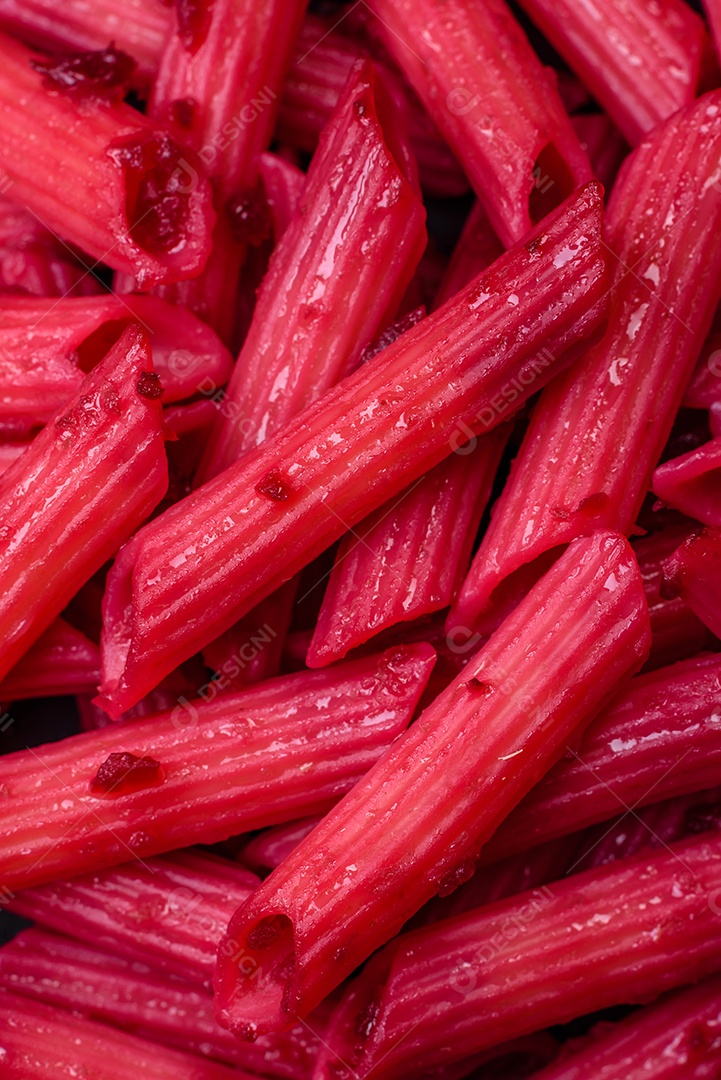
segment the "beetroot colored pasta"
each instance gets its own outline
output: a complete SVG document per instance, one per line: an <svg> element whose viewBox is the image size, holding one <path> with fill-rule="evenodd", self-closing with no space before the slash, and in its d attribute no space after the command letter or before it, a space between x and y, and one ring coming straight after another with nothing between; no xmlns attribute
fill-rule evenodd
<svg viewBox="0 0 721 1080"><path fill-rule="evenodd" d="M231 687L236 689L254 684L279 673L286 636L292 617L299 579L293 578L282 585L239 619L233 626L203 648L202 653L204 663L214 671L217 684L221 689Z"/></svg>
<svg viewBox="0 0 721 1080"><path fill-rule="evenodd" d="M156 380L145 334L137 326L128 328L64 406L64 412L53 420L0 478L0 592L0 635L3 641L0 674L3 678L51 623L77 591L111 556L159 502L167 485L167 464L163 447L161 407L154 391L146 391ZM113 514L104 513L112 505Z"/></svg>
<svg viewBox="0 0 721 1080"><path fill-rule="evenodd" d="M306 659L309 667L321 667L345 656L348 652L389 627L448 607L454 598L469 564L471 549L490 494L502 452L510 434L510 425L502 425L480 439L469 455L451 455L404 492L363 520L341 540Z"/></svg>
<svg viewBox="0 0 721 1080"><path fill-rule="evenodd" d="M503 0L481 0L470 7L459 0L373 0L370 9L379 16L378 32L463 167L502 242L508 247L519 240L541 217L591 176L590 167L559 97L553 78L547 74Z"/></svg>
<svg viewBox="0 0 721 1080"><path fill-rule="evenodd" d="M641 579L626 541L607 533L575 544L449 687L428 707L406 735L292 853L233 917L219 952L216 986L221 1021L245 1037L289 1024L298 1015L304 1015L436 893L447 894L472 875L481 845L520 798L559 756L568 737L596 711L617 685L640 666L648 649L649 637ZM249 955L262 970L262 978L249 977L237 960ZM602 670L595 660L604 655Z"/></svg>
<svg viewBox="0 0 721 1080"><path fill-rule="evenodd" d="M78 392L85 376L116 341L130 322L140 323L147 332L155 371L159 375L163 403L169 403L193 396L200 385L224 385L232 371L232 358L213 331L188 311L176 308L155 297L131 295L121 297L106 295L85 298L38 299L30 298L4 298L0 315L0 416L8 420L24 419L36 425L48 421Z"/></svg>
<svg viewBox="0 0 721 1080"><path fill-rule="evenodd" d="M717 218L721 221L721 194L714 185L721 143L721 93L713 92L657 129L629 158L611 196L606 224L609 248L617 258L609 324L604 338L586 354L582 368L553 382L536 409L509 478L451 616L453 621L469 626L495 622L570 539L600 527L630 534L721 294L721 275L714 266L721 250L710 243Z"/></svg>
<svg viewBox="0 0 721 1080"><path fill-rule="evenodd" d="M6 471L25 450L30 442L10 442L0 444L0 474Z"/></svg>
<svg viewBox="0 0 721 1080"><path fill-rule="evenodd" d="M710 44L702 19L680 0L665 0L655 5L642 0L608 0L604 4L581 5L569 0L521 0L521 5L618 126L630 144L634 145L678 110L692 103L706 74Z"/></svg>
<svg viewBox="0 0 721 1080"><path fill-rule="evenodd" d="M570 199L526 242L505 255L452 303L425 319L288 424L283 431L141 531L124 547L109 576L105 604L102 705L116 716L132 704L178 664L221 633L258 602L313 559L356 522L467 441L480 428L494 426L576 356L578 342L594 332L604 314L607 277L600 232L600 188L592 183Z"/></svg>
<svg viewBox="0 0 721 1080"><path fill-rule="evenodd" d="M199 477L209 479L277 431L358 363L360 355L397 309L425 244L424 212L420 202L414 163L387 93L368 64L359 64L350 74L309 171L299 205L275 251L258 296L251 326L225 397L222 412L208 442ZM241 667L241 684L276 674L295 595L291 581L205 649L205 660L217 670ZM232 658L244 655L249 637L261 626L271 626L276 649L263 649L252 666L235 664ZM339 169L346 173L342 198L336 194ZM362 244L365 260L358 266L357 246ZM377 264L386 266L381 285L378 281Z"/></svg>
<svg viewBox="0 0 721 1080"><path fill-rule="evenodd" d="M225 860L201 852L183 851L144 860L137 859L118 867L20 891L7 906L36 923L82 941L89 941L131 961L149 964L169 974L207 984L212 977L217 945L235 908L247 898L260 881L251 873Z"/></svg>
<svg viewBox="0 0 721 1080"><path fill-rule="evenodd" d="M446 459L404 492L376 510L341 541L306 658L308 666L321 666L341 657L376 634L400 622L408 621L448 606L455 597L469 561L471 550L511 428L504 424L480 440ZM474 203L435 299L435 308L451 298L501 255L502 249L479 202Z"/></svg>
<svg viewBox="0 0 721 1080"><path fill-rule="evenodd" d="M226 342L233 338L241 269L249 242L257 242L247 226L249 215L264 213L263 200L257 193L258 159L271 140L281 88L305 5L301 0L270 0L260 5L248 0L215 0L211 5L178 5L172 33L168 35L148 107L154 121L168 126L177 142L193 147L214 182L218 216L210 258L201 276L164 290L160 294L190 308L215 327Z"/></svg>
<svg viewBox="0 0 721 1080"><path fill-rule="evenodd" d="M218 178L221 200L240 193L245 194L257 175L257 158L269 143L279 102L279 93L291 55L291 50L302 19L304 5L297 0L282 4L275 0L259 5L246 0L217 0L205 10L189 5L176 16L173 33L168 36L151 98L150 109L154 118L169 125L176 139L194 147L210 175Z"/></svg>
<svg viewBox="0 0 721 1080"><path fill-rule="evenodd" d="M343 20L334 27L330 21L308 13L296 42L295 53L282 96L277 133L286 144L307 152L314 151L321 133L339 99L351 68L365 53L364 43L359 45L359 27ZM409 140L418 165L422 187L431 195L437 197L453 197L468 192L468 182L457 161L413 92L392 66L389 58L373 50L372 58L402 109Z"/></svg>
<svg viewBox="0 0 721 1080"><path fill-rule="evenodd" d="M100 287L97 280L50 231L44 228L36 217L6 195L0 194L0 291L4 294L26 294L39 296L92 295L98 292ZM6 190L12 191L12 184Z"/></svg>
<svg viewBox="0 0 721 1080"><path fill-rule="evenodd" d="M307 1025L300 1024L288 1032L261 1037L253 1044L242 1042L220 1027L214 1017L212 997L205 988L173 977L143 962L142 965L96 947L89 948L79 942L33 927L0 949L0 984L8 991L80 1014L162 1044L266 1076L303 1080L310 1080L319 1041ZM322 1016L312 1016L311 1027L321 1027Z"/></svg>
<svg viewBox="0 0 721 1080"><path fill-rule="evenodd" d="M596 1033L592 1031L586 1046L568 1050L559 1061L534 1074L538 1080L614 1080L622 1076L627 1080L645 1080L650 1075L659 1080L688 1080L711 1077L721 1069L721 1040L718 1035L721 1024L721 978L709 978L697 986L666 995L657 1003L647 1006L624 1020Z"/></svg>
<svg viewBox="0 0 721 1080"><path fill-rule="evenodd" d="M192 154L125 104L109 104L95 98L92 86L81 103L71 95L47 88L42 73L33 69L34 54L8 37L0 37L1 76L0 81L0 168L12 183L13 197L25 204L48 227L95 259L134 276L141 288L194 276L201 270L209 254L211 229L214 219L209 183L192 162ZM42 184L41 176L53 176L52 185Z"/></svg>
<svg viewBox="0 0 721 1080"><path fill-rule="evenodd" d="M421 909L406 928L413 929L463 914L493 902L541 887L564 876L577 861L580 853L585 854L591 842L586 839L588 832L582 832L560 837L500 860L487 867L479 867L472 877L450 895L435 897Z"/></svg>
<svg viewBox="0 0 721 1080"><path fill-rule="evenodd" d="M721 748L718 682L721 671L721 657L713 655L680 662L636 677L589 726L577 747L570 748L567 758L558 762L507 818L482 850L481 861L487 864L560 836L610 818L623 810L709 786L717 781Z"/></svg>
<svg viewBox="0 0 721 1080"><path fill-rule="evenodd" d="M242 857L244 862L251 867L269 870L275 869L315 827L322 819L318 817L310 817L268 829L252 839L242 848Z"/></svg>
<svg viewBox="0 0 721 1080"><path fill-rule="evenodd" d="M0 701L5 702L28 698L93 692L100 678L100 654L98 646L59 616L0 682Z"/></svg>
<svg viewBox="0 0 721 1080"><path fill-rule="evenodd" d="M139 73L146 79L156 73L164 41L170 29L171 13L161 0L69 0L60 7L49 0L0 0L0 24L5 31L44 51L74 53L105 49L113 40L119 50L131 55L138 63Z"/></svg>
<svg viewBox="0 0 721 1080"><path fill-rule="evenodd" d="M664 503L707 525L721 526L721 438L717 438L707 444L658 466L653 475L653 490Z"/></svg>
<svg viewBox="0 0 721 1080"><path fill-rule="evenodd" d="M660 531L634 541L633 547L643 579L649 611L652 634L652 648L646 668L665 666L694 655L705 649L714 647L715 639L708 629L680 597L665 596L663 564L693 529L693 522L687 524L669 525Z"/></svg>
<svg viewBox="0 0 721 1080"><path fill-rule="evenodd" d="M680 597L717 637L721 637L721 528L707 527L697 533L691 535L664 564L664 585L666 596Z"/></svg>
<svg viewBox="0 0 721 1080"><path fill-rule="evenodd" d="M210 440L199 477L208 480L278 431L284 424L356 366L364 349L394 316L426 243L425 216L417 187L415 167L392 102L370 64L362 62L352 70L311 165L298 210L274 252L258 296L252 323L227 390L226 411ZM339 170L345 175L343 189L338 189ZM378 280L377 265L385 266L382 280ZM362 245L365 258L359 263L357 253Z"/></svg>
<svg viewBox="0 0 721 1080"><path fill-rule="evenodd" d="M721 924L718 913L721 884L721 843L703 839L677 844L670 850L643 854L616 865L578 875L403 936L379 953L347 992L327 1032L317 1076L392 1077L453 1062L506 1039L612 1005L643 1002L664 991L718 971Z"/></svg>
<svg viewBox="0 0 721 1080"><path fill-rule="evenodd" d="M0 758L0 775L10 795L0 807L7 816L2 825L3 884L11 891L201 842L214 843L241 832L323 811L360 778L409 722L433 663L433 651L428 645L403 647L326 672L303 673L270 681L239 695L221 695L210 701L181 699L171 711L92 731L32 750L23 750Z"/></svg>
<svg viewBox="0 0 721 1080"><path fill-rule="evenodd" d="M660 847L676 841L718 829L721 824L721 788L717 787L672 797L620 815L610 823L603 822L581 833L582 840L573 860L568 867L569 873L601 866L629 857L644 849Z"/></svg>
<svg viewBox="0 0 721 1080"><path fill-rule="evenodd" d="M150 1080L256 1080L255 1074L200 1059L196 1056L165 1047L107 1026L4 991L0 995L0 1017L2 1021L0 1044L4 1075L10 1080L50 1080L59 1076L85 1075L100 1080L133 1080L139 1075Z"/></svg>

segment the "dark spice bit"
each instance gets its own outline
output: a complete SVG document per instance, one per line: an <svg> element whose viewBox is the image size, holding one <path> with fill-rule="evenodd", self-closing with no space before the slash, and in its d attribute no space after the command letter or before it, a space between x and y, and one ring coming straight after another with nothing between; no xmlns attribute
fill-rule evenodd
<svg viewBox="0 0 721 1080"><path fill-rule="evenodd" d="M426 305L422 305L403 316L384 330L379 336L366 347L360 358L360 364L366 363L384 349L391 345L395 340L422 320L426 314Z"/></svg>
<svg viewBox="0 0 721 1080"><path fill-rule="evenodd" d="M277 472L271 471L255 486L257 492L279 502L283 502L287 501L292 493L292 488L288 481Z"/></svg>
<svg viewBox="0 0 721 1080"><path fill-rule="evenodd" d="M164 391L160 381L160 376L154 372L143 371L137 385L137 390L140 395L151 400L156 400L163 396Z"/></svg>
<svg viewBox="0 0 721 1080"><path fill-rule="evenodd" d="M187 162L194 159L188 150L183 150L164 132L150 132L137 137L119 140L108 148L107 154L122 169L126 188L126 203L125 212L133 241L152 254L165 254L175 249L181 240L188 221L190 201L196 178L191 171L194 167Z"/></svg>
<svg viewBox="0 0 721 1080"><path fill-rule="evenodd" d="M43 82L46 88L78 98L100 99L107 101L118 101L123 98L131 82L137 64L130 55L116 49L112 43L107 49L73 54L60 54L47 59L34 59L30 61L32 68L44 77Z"/></svg>
<svg viewBox="0 0 721 1080"><path fill-rule="evenodd" d="M150 756L138 757L130 752L117 752L110 754L100 766L96 775L91 784L91 792L98 793L126 794L162 783L161 764Z"/></svg>

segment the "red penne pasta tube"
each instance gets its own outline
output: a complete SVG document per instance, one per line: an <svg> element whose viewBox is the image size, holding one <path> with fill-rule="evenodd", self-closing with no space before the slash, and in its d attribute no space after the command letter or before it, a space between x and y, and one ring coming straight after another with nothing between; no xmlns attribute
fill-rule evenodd
<svg viewBox="0 0 721 1080"><path fill-rule="evenodd" d="M612 1005L644 1002L660 993L718 971L721 966L719 900L721 896L721 840L686 841L655 853L645 853L616 865L578 875L403 936L378 954L348 991L328 1029L316 1077L388 1078L446 1065L502 1041Z"/></svg>
<svg viewBox="0 0 721 1080"><path fill-rule="evenodd" d="M244 615L228 630L206 646L202 652L204 663L215 672L215 681L221 690L230 687L237 689L260 682L279 673L285 640L292 617L299 579L293 578L287 582Z"/></svg>
<svg viewBox="0 0 721 1080"><path fill-rule="evenodd" d="M158 286L154 293L173 306L175 310L185 308L209 325L229 347L234 345L236 330L236 307L241 286L241 271L247 252L246 246L238 241L227 224L219 218L214 229L210 254L201 274L173 284ZM135 287L135 280L116 275L114 281L115 290L122 293Z"/></svg>
<svg viewBox="0 0 721 1080"><path fill-rule="evenodd" d="M224 400L222 414L209 441L199 475L207 480L274 433L356 365L364 349L395 313L425 245L424 212L417 187L416 168L387 94L369 63L360 63L351 73L309 171L299 207L277 247L258 295L253 320ZM275 648L261 650L253 667L240 667L244 683L277 674L282 645L292 612L295 592L290 581L276 597L266 598L262 610L253 610L205 650L206 661L218 670L235 667L257 625L271 624L275 632ZM385 265L382 286L377 281L378 264ZM345 172L343 188L337 189L340 169ZM359 266L357 252L362 244L364 259ZM319 281L326 278L322 298L319 294Z"/></svg>
<svg viewBox="0 0 721 1080"><path fill-rule="evenodd" d="M0 477L0 637L3 643L0 677L4 677L54 620L78 590L115 552L160 501L167 485L167 463L164 450L161 407L157 397L157 384L145 335L138 326L129 327L55 418Z"/></svg>
<svg viewBox="0 0 721 1080"><path fill-rule="evenodd" d="M270 142L280 100L279 96L305 6L304 0L267 0L262 5L249 0L215 0L211 5L177 6L173 32L168 36L148 107L151 117L170 128L177 142L193 147L214 182L218 218L208 265L199 277L162 290L162 295L190 308L213 325L227 342L233 341L241 268L246 256L247 242L255 242L252 226L247 236L247 220L254 217L259 156Z"/></svg>
<svg viewBox="0 0 721 1080"><path fill-rule="evenodd" d="M28 698L94 692L100 677L100 654L98 646L64 619L58 617L0 683L0 700L4 702Z"/></svg>
<svg viewBox="0 0 721 1080"><path fill-rule="evenodd" d="M82 101L61 90L47 88L44 75L31 66L39 58L14 40L0 35L0 169L12 183L13 198L25 204L50 229L91 256L95 264L103 261L114 269L133 274L141 289L198 275L208 257L214 214L209 183L199 170L190 151L182 149L170 136L125 104L111 104L95 98L92 83ZM53 176L53 184L43 183L46 176Z"/></svg>
<svg viewBox="0 0 721 1080"><path fill-rule="evenodd" d="M695 791L624 813L610 823L603 822L581 833L582 842L568 869L569 873L593 868L626 858L650 847L659 847L696 835L718 829L720 821L721 801L721 788L717 787L702 791Z"/></svg>
<svg viewBox="0 0 721 1080"><path fill-rule="evenodd" d="M691 535L664 564L664 593L671 597L680 597L712 632L717 637L721 637L721 528L707 527L699 532Z"/></svg>
<svg viewBox="0 0 721 1080"><path fill-rule="evenodd" d="M583 366L553 382L534 411L528 431L451 617L453 622L481 628L487 620L491 625L570 539L602 527L630 534L657 462L667 440L687 382L721 296L721 248L712 241L717 221L721 228L721 185L716 184L721 141L721 92L714 92L676 115L635 150L614 188L607 217L608 246L617 258L609 324L604 338L585 355Z"/></svg>
<svg viewBox="0 0 721 1080"><path fill-rule="evenodd" d="M357 32L360 28L344 21L334 26L330 21L308 13L296 42L293 61L284 87L278 121L278 136L285 144L307 152L314 152L320 135L338 101L353 65L367 53L366 42L359 44ZM372 56L375 65L380 68L385 82L390 84L393 94L404 115L404 123L414 155L418 162L420 180L425 192L434 197L452 197L466 194L469 186L462 169L414 93L391 64L388 57L379 55L380 50L374 49Z"/></svg>
<svg viewBox="0 0 721 1080"><path fill-rule="evenodd" d="M269 681L238 695L220 695L212 702L181 700L171 711L70 737L57 743L0 757L0 776L8 788L0 847L4 885L11 891L201 842L215 843L242 832L323 811L360 778L409 722L433 664L433 649L419 645L397 649L326 672L303 673Z"/></svg>
<svg viewBox="0 0 721 1080"><path fill-rule="evenodd" d="M47 52L66 51L74 53L104 49L113 41L119 50L131 55L137 62L140 74L147 80L156 73L165 39L170 30L171 13L161 0L68 0L59 6L51 0L0 0L0 25L7 32L33 46Z"/></svg>
<svg viewBox="0 0 721 1080"><path fill-rule="evenodd" d="M579 851L585 855L591 843L586 841L587 832L580 832L561 837L501 860L488 867L481 868L466 882L450 895L435 897L420 910L406 928L413 929L469 912L486 904L538 888L563 877L578 859Z"/></svg>
<svg viewBox="0 0 721 1080"><path fill-rule="evenodd" d="M721 723L718 681L721 674L721 656L711 655L640 675L590 724L579 744L565 759L557 763L506 819L481 852L481 862L488 864L552 839L614 817L619 811L710 786L718 780L721 757Z"/></svg>
<svg viewBox="0 0 721 1080"><path fill-rule="evenodd" d="M575 544L460 674L356 788L336 806L232 918L219 951L215 985L221 1022L245 1038L287 1024L308 1012L436 893L447 894L471 876L482 844L524 794L561 754L566 741L644 661L650 637L640 576L626 541L610 534L600 534ZM248 956L262 968L262 978L250 979L237 960Z"/></svg>
<svg viewBox="0 0 721 1080"><path fill-rule="evenodd" d="M308 667L322 667L345 656L349 651L391 626L449 607L467 569L480 521L490 496L498 465L510 433L510 425L502 425L482 438L467 456L451 455L404 492L376 510L341 540L306 659Z"/></svg>
<svg viewBox="0 0 721 1080"><path fill-rule="evenodd" d="M298 210L275 250L258 296L252 323L227 390L226 410L210 440L200 477L207 480L282 428L284 424L356 366L364 349L393 317L426 245L425 214L419 195L414 164L391 101L370 63L362 62L353 69L310 168ZM383 281L378 280L377 265L384 265ZM362 244L363 260L357 259Z"/></svg>
<svg viewBox="0 0 721 1080"><path fill-rule="evenodd" d="M158 856L67 880L23 890L9 901L7 907L38 924L82 941L89 941L133 962L150 964L161 971L196 982L208 982L212 975L218 943L235 908L250 895L259 882L255 875L223 859L196 851L179 851L172 855Z"/></svg>
<svg viewBox="0 0 721 1080"><path fill-rule="evenodd" d="M0 1038L4 1075L10 1080L55 1080L59 1076L91 1076L96 1080L134 1080L140 1075L146 1080L258 1080L256 1075L165 1047L119 1030L3 991L0 995L0 1017L3 1023Z"/></svg>
<svg viewBox="0 0 721 1080"><path fill-rule="evenodd" d="M7 196L0 193L0 293L27 294L39 296L92 295L102 290L98 280L72 253L27 210ZM7 190L12 192L12 185Z"/></svg>
<svg viewBox="0 0 721 1080"><path fill-rule="evenodd" d="M721 437L679 457L666 462L657 467L653 475L653 491L664 503L707 525L721 526Z"/></svg>
<svg viewBox="0 0 721 1080"><path fill-rule="evenodd" d="M546 72L503 0L480 0L471 6L458 0L372 0L371 9L379 18L377 30L463 167L498 236L507 247L518 241L552 208L591 176L590 166L562 104L553 77Z"/></svg>
<svg viewBox="0 0 721 1080"><path fill-rule="evenodd" d="M16 442L11 443L0 443L0 474L6 471L27 448L28 442Z"/></svg>
<svg viewBox="0 0 721 1080"><path fill-rule="evenodd" d="M693 102L707 72L710 44L703 20L680 0L665 0L655 5L643 0L607 0L603 4L581 5L571 0L520 0L521 6L562 56L617 125L631 145L635 145L651 131L674 113Z"/></svg>
<svg viewBox="0 0 721 1080"><path fill-rule="evenodd" d="M322 819L318 817L310 817L271 828L261 833L248 842L242 849L242 859L250 867L271 870L280 865L283 861L312 830Z"/></svg>
<svg viewBox="0 0 721 1080"><path fill-rule="evenodd" d="M646 669L662 667L694 655L705 649L714 647L715 639L708 629L680 597L667 598L664 594L663 564L693 529L693 522L686 525L669 525L659 532L634 541L633 547L643 579L649 611L652 634L652 646Z"/></svg>
<svg viewBox="0 0 721 1080"><path fill-rule="evenodd" d="M194 396L202 385L223 386L232 371L232 357L213 331L188 311L176 308L155 297L132 295L122 297L105 294L97 297L52 299L4 298L0 312L0 415L9 419L24 418L36 425L49 421L78 391L85 377L130 322L140 323L147 332L155 371L159 375L163 402L173 402Z"/></svg>
<svg viewBox="0 0 721 1080"><path fill-rule="evenodd" d="M462 453L450 456L404 492L376 510L341 541L305 662L312 667L328 664L388 627L447 607L455 597L464 574L501 457L511 430L504 424ZM436 308L459 292L503 252L479 202L474 203L435 301Z"/></svg>
<svg viewBox="0 0 721 1080"><path fill-rule="evenodd" d="M595 331L604 313L607 280L600 231L600 189L593 183L579 192L528 241L501 258L452 303L421 322L294 419L280 433L137 534L121 554L109 576L105 604L102 705L119 715L182 661L229 628L239 617L327 548L351 526L467 441L482 426L493 426L505 417L491 406L497 399L505 409L504 390L517 406L573 359L577 342Z"/></svg>
<svg viewBox="0 0 721 1080"><path fill-rule="evenodd" d="M711 978L696 986L668 995L621 1021L605 1027L599 1032L592 1031L586 1046L568 1049L559 1060L534 1074L534 1080L610 1080L646 1080L650 1075L656 1080L702 1080L721 1071L721 1040L718 1033L721 1026L721 978Z"/></svg>
<svg viewBox="0 0 721 1080"><path fill-rule="evenodd" d="M214 1017L212 997L203 987L177 979L144 963L140 964L93 946L89 947L35 927L24 931L0 950L0 985L17 994L81 1014L164 1045L170 1046L265 1076L302 1080L310 1080L319 1042L308 1025L299 1024L289 1032L260 1037L255 1043L242 1042L220 1027ZM314 1027L323 1017L312 1017L310 1023Z"/></svg>
<svg viewBox="0 0 721 1080"><path fill-rule="evenodd" d="M298 0L269 0L261 5L248 0L216 0L208 7L178 8L173 32L167 39L149 106L152 117L169 125L176 139L194 147L209 174L217 178L221 200L246 191L256 180L259 155L269 143L280 101L279 94L306 6Z"/></svg>

